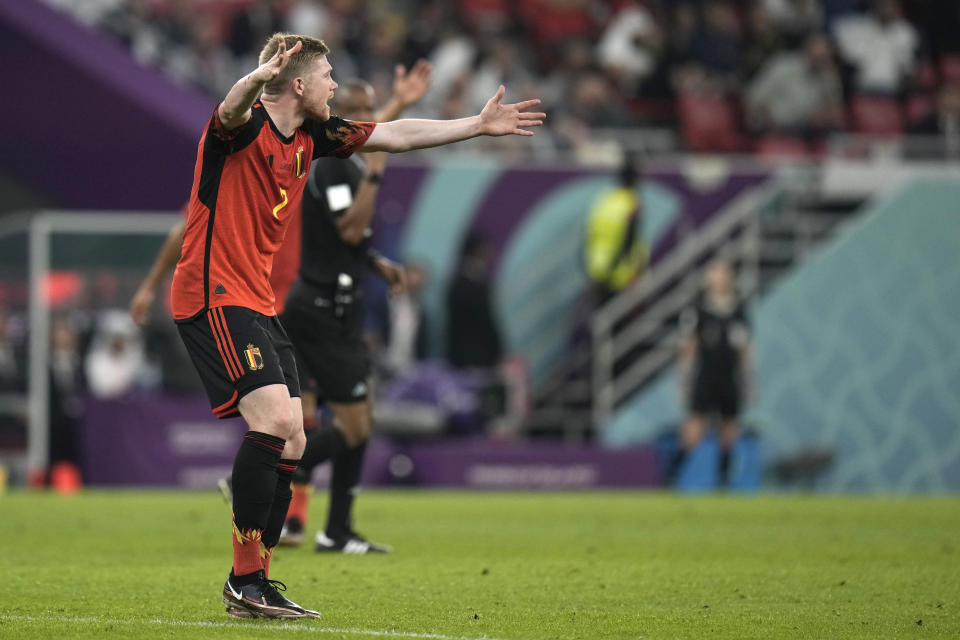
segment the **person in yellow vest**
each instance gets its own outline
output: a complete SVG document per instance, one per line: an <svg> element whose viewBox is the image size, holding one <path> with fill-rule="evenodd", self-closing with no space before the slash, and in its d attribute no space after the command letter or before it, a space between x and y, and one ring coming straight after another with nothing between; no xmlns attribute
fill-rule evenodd
<svg viewBox="0 0 960 640"><path fill-rule="evenodd" d="M592 203L587 222L585 259L587 272L597 291L598 303L602 304L624 289L640 275L646 266L649 252L643 236L642 204L639 193L640 173L633 159L628 156L618 174L617 186L604 192Z"/></svg>

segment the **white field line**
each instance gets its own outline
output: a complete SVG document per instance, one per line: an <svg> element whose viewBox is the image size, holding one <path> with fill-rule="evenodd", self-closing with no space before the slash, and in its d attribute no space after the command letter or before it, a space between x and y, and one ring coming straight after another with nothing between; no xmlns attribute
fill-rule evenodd
<svg viewBox="0 0 960 640"><path fill-rule="evenodd" d="M95 617L83 617L12 615L0 614L0 621L41 622L110 624L126 625L131 624L146 624L176 627L256 629L262 629L331 634L349 634L391 638L404 638L434 640L505 640L484 635L479 637L457 636L434 633L427 633L344 628L336 628L312 626L308 623L304 624L278 621L265 621L252 623L166 620L160 619L139 620L135 619L114 619Z"/></svg>

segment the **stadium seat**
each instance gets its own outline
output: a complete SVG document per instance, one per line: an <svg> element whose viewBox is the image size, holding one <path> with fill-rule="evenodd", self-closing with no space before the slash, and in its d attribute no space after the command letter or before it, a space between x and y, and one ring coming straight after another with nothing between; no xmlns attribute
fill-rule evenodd
<svg viewBox="0 0 960 640"><path fill-rule="evenodd" d="M908 126L921 121L927 116L935 110L935 98L929 93L917 93L911 95L908 99L906 109L906 119Z"/></svg>
<svg viewBox="0 0 960 640"><path fill-rule="evenodd" d="M954 55L947 55L942 58L940 64L940 72L942 80L952 82L960 82L960 55Z"/></svg>
<svg viewBox="0 0 960 640"><path fill-rule="evenodd" d="M687 148L696 151L720 151L731 152L741 150L742 142L735 110L729 98L719 93L687 92L678 96L678 106L682 138Z"/></svg>
<svg viewBox="0 0 960 640"><path fill-rule="evenodd" d="M732 458L729 482L730 490L736 492L754 492L759 489L763 478L762 452L759 439L753 433L744 433L735 446Z"/></svg>
<svg viewBox="0 0 960 640"><path fill-rule="evenodd" d="M903 129L903 115L900 106L894 98L884 96L860 95L853 98L851 102L851 115L855 131L866 134L881 136L897 136L901 134Z"/></svg>
<svg viewBox="0 0 960 640"><path fill-rule="evenodd" d="M772 134L764 137L757 141L755 151L760 155L766 157L794 158L803 157L809 154L808 146L805 141L799 138L785 135Z"/></svg>
<svg viewBox="0 0 960 640"><path fill-rule="evenodd" d="M675 485L677 490L683 493L696 493L713 491L717 488L718 480L720 448L715 436L711 434L703 439L699 445L691 452L678 472Z"/></svg>

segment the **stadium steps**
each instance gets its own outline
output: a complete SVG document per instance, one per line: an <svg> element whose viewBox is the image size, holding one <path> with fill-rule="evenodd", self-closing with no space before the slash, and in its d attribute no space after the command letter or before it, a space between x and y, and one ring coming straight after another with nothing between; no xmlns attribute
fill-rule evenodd
<svg viewBox="0 0 960 640"><path fill-rule="evenodd" d="M714 229L697 232L712 236L675 273L650 284L648 294L637 303L624 309L612 326L610 392L615 397L607 403L608 411L614 409L647 385L676 359L680 313L694 303L701 290L702 269L711 259L722 255L732 262L740 277L738 286L748 300L768 293L783 276L799 266L812 251L833 236L841 225L850 220L863 202L858 200L832 200L822 196L814 173L798 180L793 177L781 180L746 212L731 211L723 215L742 217L729 223L717 219ZM589 337L581 336L544 384L534 392L533 408L523 427L529 436L561 438L568 441L587 441L592 439L604 413L597 405L595 395L605 391L597 382L595 368L597 347ZM690 250L680 245L672 253L679 253ZM646 277L656 281L658 275L652 273Z"/></svg>

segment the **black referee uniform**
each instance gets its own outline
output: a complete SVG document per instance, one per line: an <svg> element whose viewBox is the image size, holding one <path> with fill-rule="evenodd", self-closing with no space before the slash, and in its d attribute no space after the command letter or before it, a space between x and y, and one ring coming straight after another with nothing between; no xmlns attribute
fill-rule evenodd
<svg viewBox="0 0 960 640"><path fill-rule="evenodd" d="M368 392L367 383L371 368L369 350L363 338L364 315L360 284L374 254L370 246L370 231L357 246L344 242L339 235L336 221L348 211L364 174L364 161L354 156L348 159L321 158L314 161L302 201L302 248L298 277L288 294L281 320L294 345L302 389L316 392L321 399L337 403L365 402Z"/></svg>
<svg viewBox="0 0 960 640"><path fill-rule="evenodd" d="M740 357L749 340L750 328L743 306L738 303L726 310L711 304L706 298L686 313L685 322L687 331L693 332L697 342L697 348L689 408L692 413L704 415L717 414L724 418L736 418L741 410L744 381Z"/></svg>

